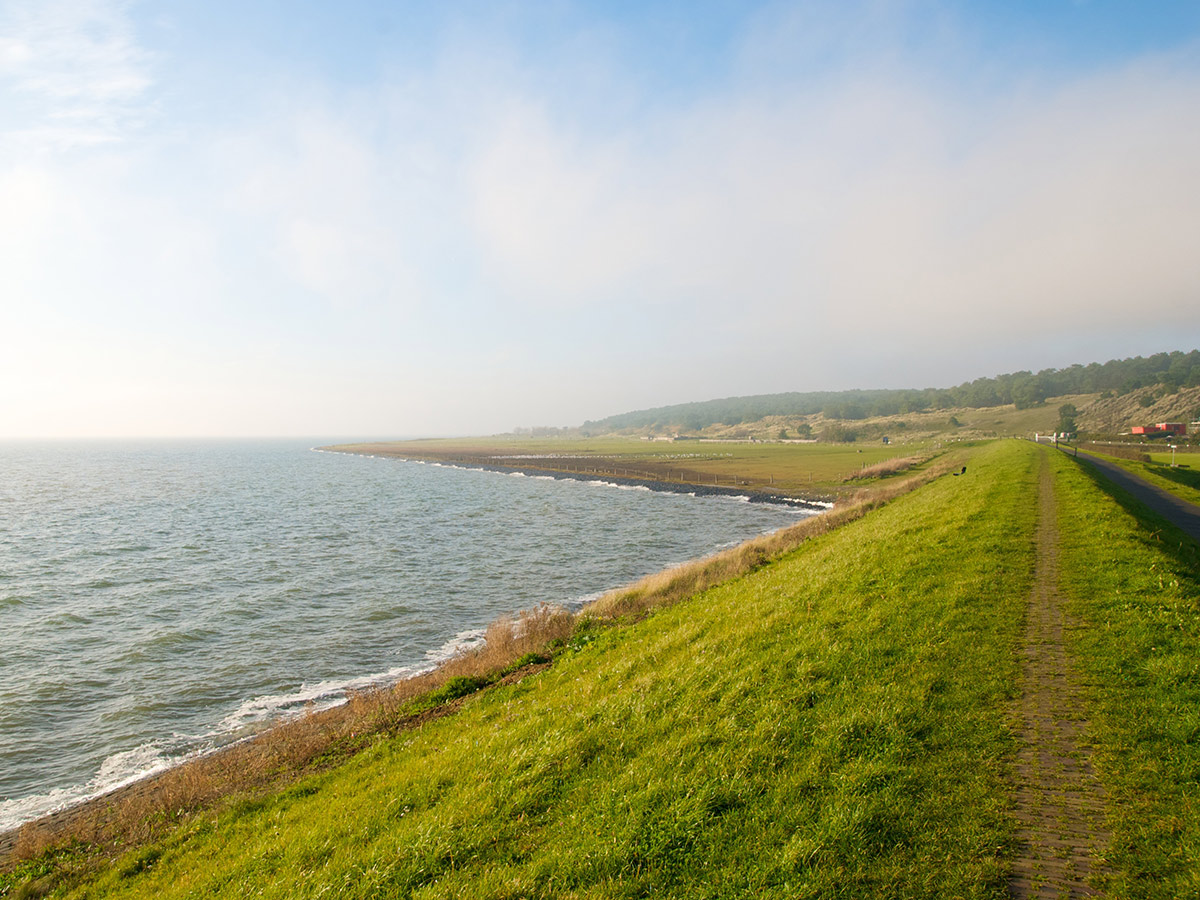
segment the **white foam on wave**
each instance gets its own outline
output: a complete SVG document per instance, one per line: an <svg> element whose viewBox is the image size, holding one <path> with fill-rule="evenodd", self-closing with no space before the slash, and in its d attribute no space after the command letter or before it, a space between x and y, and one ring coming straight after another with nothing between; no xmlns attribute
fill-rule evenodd
<svg viewBox="0 0 1200 900"><path fill-rule="evenodd" d="M285 721L303 714L332 708L344 704L353 692L392 683L422 671L424 667L401 666L377 673L345 679L330 679L310 685L306 683L294 691L259 696L244 701L231 713L224 718L210 737L216 737L240 733L261 724Z"/></svg>
<svg viewBox="0 0 1200 900"><path fill-rule="evenodd" d="M30 796L0 801L0 832L104 795L257 733L264 727L344 704L352 692L388 685L431 670L462 652L477 648L484 643L485 629L462 630L437 648L426 652L424 665L398 667L368 675L345 679L332 679L304 685L293 691L262 695L243 701L209 733L191 736L177 735L172 742L157 740L111 755L103 761L95 776L86 783Z"/></svg>
<svg viewBox="0 0 1200 900"><path fill-rule="evenodd" d="M446 661L463 652L482 647L485 642L486 629L470 629L459 632L440 647L426 652L425 657L430 663L420 671L426 671L441 663Z"/></svg>
<svg viewBox="0 0 1200 900"><path fill-rule="evenodd" d="M601 591L583 595L567 601L564 605L569 610L577 610L597 600L607 592Z"/></svg>
<svg viewBox="0 0 1200 900"><path fill-rule="evenodd" d="M586 484L592 486L600 486L632 491L644 491L648 492L652 490L649 486L634 484L624 484L601 480L588 480Z"/></svg>
<svg viewBox="0 0 1200 900"><path fill-rule="evenodd" d="M28 822L103 795L178 764L194 754L170 753L162 743L153 741L130 750L110 755L102 763L96 775L85 784L51 790L46 793L8 800L0 801L0 832L6 831Z"/></svg>

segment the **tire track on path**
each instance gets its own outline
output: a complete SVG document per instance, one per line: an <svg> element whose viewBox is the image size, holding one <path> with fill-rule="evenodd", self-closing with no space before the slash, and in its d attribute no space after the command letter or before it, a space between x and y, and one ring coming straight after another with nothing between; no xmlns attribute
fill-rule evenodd
<svg viewBox="0 0 1200 900"><path fill-rule="evenodd" d="M1058 571L1056 505L1047 451L1042 449L1038 492L1037 561L1035 584L1027 612L1019 685L1021 692L1015 711L1020 745L1015 764L1015 814L1019 824L1017 853L1009 883L1010 894L1017 898L1069 898L1099 896L1095 884L1104 870L1104 853L1111 837L1104 829L1105 795L1091 765L1091 751L1084 739L1087 721L1083 716L1083 701L1073 678L1063 639L1066 618L1057 589Z"/></svg>

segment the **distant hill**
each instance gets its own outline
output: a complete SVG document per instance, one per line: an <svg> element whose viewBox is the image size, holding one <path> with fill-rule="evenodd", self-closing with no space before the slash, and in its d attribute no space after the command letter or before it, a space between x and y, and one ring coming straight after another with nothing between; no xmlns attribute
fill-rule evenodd
<svg viewBox="0 0 1200 900"><path fill-rule="evenodd" d="M794 392L736 397L681 404L625 413L585 423L583 429L597 431L672 427L694 431L715 425L737 425L775 416L809 416L818 414L833 420L854 420L943 409L992 407L1013 404L1018 410L1038 406L1051 397L1081 394L1110 394L1117 398L1155 385L1170 393L1182 387L1200 386L1200 350L1166 352L1152 355L1034 372L1024 371L978 379L949 388L855 390L835 392Z"/></svg>

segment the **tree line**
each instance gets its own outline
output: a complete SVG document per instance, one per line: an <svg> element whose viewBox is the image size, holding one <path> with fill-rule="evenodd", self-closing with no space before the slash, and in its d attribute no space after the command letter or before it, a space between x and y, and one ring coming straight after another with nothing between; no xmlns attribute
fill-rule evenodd
<svg viewBox="0 0 1200 900"><path fill-rule="evenodd" d="M951 388L850 390L837 392L793 392L709 400L625 413L583 424L587 430L657 427L677 427L695 431L714 424L736 425L772 416L802 416L820 413L831 419L848 420L959 407L981 408L1011 404L1023 409L1043 404L1048 398L1070 394L1109 392L1117 396L1160 384L1168 391L1200 384L1200 350L1167 352L1099 363L1076 364L1063 369L1045 369L1039 372L1021 371L963 383Z"/></svg>

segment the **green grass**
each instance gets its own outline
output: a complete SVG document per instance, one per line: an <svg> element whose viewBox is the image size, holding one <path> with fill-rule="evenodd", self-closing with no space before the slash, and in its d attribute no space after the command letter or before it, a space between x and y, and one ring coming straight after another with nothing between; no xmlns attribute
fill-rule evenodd
<svg viewBox="0 0 1200 900"><path fill-rule="evenodd" d="M1153 462L1168 466L1174 464L1187 468L1200 468L1200 448L1184 444L1179 444L1177 449L1173 454L1169 449L1152 452L1148 454Z"/></svg>
<svg viewBox="0 0 1200 900"><path fill-rule="evenodd" d="M271 796L250 799L188 821L160 841L131 851L98 874L71 879L85 858L69 854L32 861L15 875L0 875L0 896L18 896L25 874L69 897L642 897L1004 897L1013 847L1011 715L1024 613L1033 577L1036 474L1042 449L1007 441L971 451L966 477L943 477L748 574L625 626L587 628L541 673L509 686L451 681L441 699L461 698L458 713L376 742L359 756ZM1097 480L1074 459L1051 452L1059 510L1061 588L1075 617L1067 635L1085 695L1097 770L1111 798L1110 896L1162 898L1200 895L1200 552L1195 544Z"/></svg>
<svg viewBox="0 0 1200 900"><path fill-rule="evenodd" d="M1022 614L1033 571L1035 447L1010 442L976 451L967 478L943 478L746 576L655 613L635 626L603 629L538 676L469 696L458 714L378 743L359 757L281 793L192 822L167 839L128 854L93 880L60 892L74 897L295 896L384 897L1002 897L1013 832L1005 777L1013 743L1007 727Z"/></svg>
<svg viewBox="0 0 1200 900"><path fill-rule="evenodd" d="M889 459L935 452L930 444L883 445L877 442L842 444L755 443L735 441L707 442L692 441L656 442L620 437L577 438L513 436L500 436L492 438L444 439L372 444L344 445L344 449L406 456L577 472L582 469L612 475L705 484L740 485L794 495L835 493L854 489L843 482L864 467Z"/></svg>
<svg viewBox="0 0 1200 900"><path fill-rule="evenodd" d="M1071 596L1078 621L1070 642L1091 701L1098 771L1111 794L1112 862L1116 872L1109 889L1111 897L1170 898L1200 895L1200 555L1196 543L1148 513L1118 490L1106 495L1103 482L1073 460L1054 453L1063 547L1060 556L1064 590Z"/></svg>

